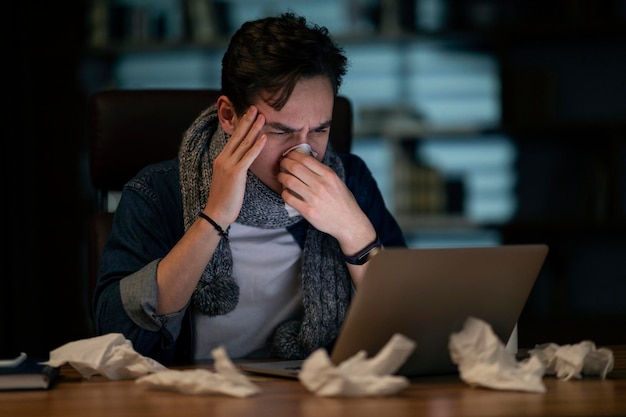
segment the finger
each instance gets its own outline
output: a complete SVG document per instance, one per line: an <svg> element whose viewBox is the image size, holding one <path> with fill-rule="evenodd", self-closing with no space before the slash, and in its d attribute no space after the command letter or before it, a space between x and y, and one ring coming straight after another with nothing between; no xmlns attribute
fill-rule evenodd
<svg viewBox="0 0 626 417"><path fill-rule="evenodd" d="M326 173L327 166L321 163L311 156L301 155L293 157L287 157L280 161L280 170L285 171L298 178L304 183L309 184L314 181L316 177L320 177Z"/></svg>
<svg viewBox="0 0 626 417"><path fill-rule="evenodd" d="M249 169L250 166L258 156L261 152L265 145L267 141L267 135L263 134L252 142L252 144L241 156L241 162L244 166L246 170Z"/></svg>
<svg viewBox="0 0 626 417"><path fill-rule="evenodd" d="M289 189L295 192L297 189L301 190L309 185L303 181L298 177L288 172L283 171L278 173L277 179L282 185L284 189Z"/></svg>
<svg viewBox="0 0 626 417"><path fill-rule="evenodd" d="M291 152L280 160L280 164L281 168L288 169L286 170L291 171L290 167L295 167L299 165L306 168L309 172L320 176L325 174L329 168L315 157L311 155L306 155L301 153L295 152ZM306 175L304 171L300 171L300 175Z"/></svg>
<svg viewBox="0 0 626 417"><path fill-rule="evenodd" d="M245 114L241 118L234 133L232 134L225 147L226 152L230 154L237 153L241 146L243 148L243 152L250 148L255 142L265 123L265 119L263 115L259 114L258 110L255 106L251 106Z"/></svg>

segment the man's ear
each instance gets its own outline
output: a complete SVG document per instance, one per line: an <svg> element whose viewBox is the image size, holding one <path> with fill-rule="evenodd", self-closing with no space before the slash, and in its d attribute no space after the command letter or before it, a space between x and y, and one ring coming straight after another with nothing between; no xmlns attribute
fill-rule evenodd
<svg viewBox="0 0 626 417"><path fill-rule="evenodd" d="M225 133L231 135L233 134L238 123L238 117L235 111L233 104L227 96L221 95L217 100L217 112L219 121L221 126Z"/></svg>

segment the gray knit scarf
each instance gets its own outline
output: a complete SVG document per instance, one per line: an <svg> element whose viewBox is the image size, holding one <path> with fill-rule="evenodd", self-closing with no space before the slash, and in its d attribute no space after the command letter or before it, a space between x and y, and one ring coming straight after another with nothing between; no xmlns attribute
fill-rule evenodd
<svg viewBox="0 0 626 417"><path fill-rule="evenodd" d="M268 342L270 351L273 356L292 359L305 359L313 350L331 343L337 335L346 313L351 298L351 281L337 241L331 236L308 225L303 247L302 280L303 314L299 320L288 321L280 324ZM180 166L179 170L183 204L183 216L185 231L191 226L206 203L210 190L214 160L229 139L218 123L216 104L204 110L184 135L179 152ZM232 276L233 261L229 243L223 238L218 245L212 259L206 267L192 297L194 306L208 316L223 315L233 310L239 302L239 285ZM267 229L285 228L305 219L299 216L290 217L285 208L285 204L281 197L249 171L243 204L236 223ZM323 162L335 170L340 177L345 180L345 172L340 159L329 144Z"/></svg>

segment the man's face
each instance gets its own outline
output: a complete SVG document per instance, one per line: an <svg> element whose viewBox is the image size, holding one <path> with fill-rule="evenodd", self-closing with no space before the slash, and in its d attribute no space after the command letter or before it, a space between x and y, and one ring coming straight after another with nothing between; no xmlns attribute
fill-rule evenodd
<svg viewBox="0 0 626 417"><path fill-rule="evenodd" d="M250 170L265 184L277 193L281 192L283 188L276 178L279 171L279 161L282 155L287 149L302 143L308 143L316 154L318 161L322 159L328 142L334 99L332 87L328 79L320 76L298 82L285 106L278 112L260 98L254 104L265 117L266 121L261 133L267 135L268 139L264 148L258 157L251 165Z"/></svg>

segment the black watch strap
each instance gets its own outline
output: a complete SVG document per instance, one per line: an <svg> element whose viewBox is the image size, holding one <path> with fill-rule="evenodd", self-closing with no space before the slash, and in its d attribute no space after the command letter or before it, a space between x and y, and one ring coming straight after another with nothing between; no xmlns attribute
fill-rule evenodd
<svg viewBox="0 0 626 417"><path fill-rule="evenodd" d="M382 248L382 244L379 237L377 236L376 240L357 253L356 255L352 256L343 255L345 261L351 264L356 265L363 265L375 256Z"/></svg>

